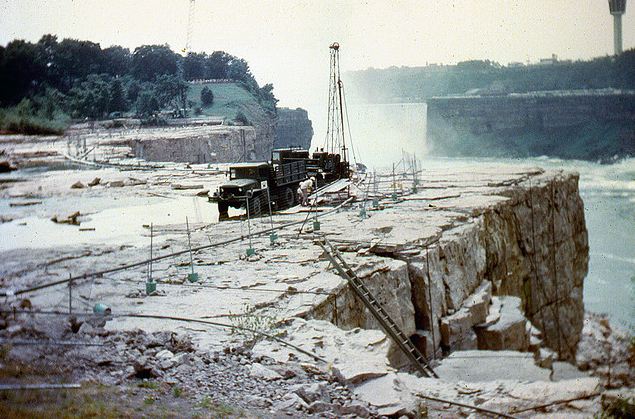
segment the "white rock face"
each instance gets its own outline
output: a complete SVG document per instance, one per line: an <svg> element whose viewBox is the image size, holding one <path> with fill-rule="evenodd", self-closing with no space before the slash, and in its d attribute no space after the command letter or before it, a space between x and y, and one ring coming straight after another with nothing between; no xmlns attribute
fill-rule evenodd
<svg viewBox="0 0 635 419"><path fill-rule="evenodd" d="M287 341L304 349L312 352L326 359L331 370L345 382L353 384L384 375L395 370L390 365L387 357L390 350L390 344L383 332L376 330L365 330L357 328L345 331L326 321L294 319L293 323L287 327ZM260 341L254 347L252 351L256 356L265 356L274 359L279 362L284 362L298 355L297 351L280 345L274 341ZM300 354L300 359L314 362L315 360Z"/></svg>
<svg viewBox="0 0 635 419"><path fill-rule="evenodd" d="M522 351L528 350L529 344L529 331L527 327L527 321L521 309L521 300L517 297L499 297L501 302L500 317L498 321L493 324L481 328L477 328L477 335L480 349L501 350L508 349Z"/></svg>
<svg viewBox="0 0 635 419"><path fill-rule="evenodd" d="M582 283L587 271L588 247L582 200L578 192L578 175L574 173L544 173L537 169L513 180L490 174L476 174L470 179L459 177L447 180L446 184L463 183L465 190L457 186L458 195L433 201L433 206L425 202L436 192L423 190L411 200L372 214L371 218L357 225L353 234L343 224L335 223L335 227L347 231L346 240L353 238L359 245L343 249L357 252L351 262L361 272L372 271L371 259L357 255L373 253L382 257L384 266L395 272L375 271L369 275L368 286L373 286L390 313L410 336L417 330L427 331L432 341L424 345L429 356L439 353L442 346L445 350L480 348L528 350L529 342L522 313L541 331L543 342L565 359L573 360L583 320ZM344 290L338 297L338 324L344 327L357 326L374 327L361 310L355 310L355 299ZM499 313L489 311L491 295L518 297ZM499 315L503 318L498 326L486 330L476 344L472 327L479 323L495 323ZM324 305L312 313L317 318L333 318L333 310ZM408 270L402 274L402 265L391 265L389 257L405 262ZM407 318L411 303L414 310L414 319ZM485 279L491 282L490 290L482 289ZM409 291L411 298L403 298Z"/></svg>

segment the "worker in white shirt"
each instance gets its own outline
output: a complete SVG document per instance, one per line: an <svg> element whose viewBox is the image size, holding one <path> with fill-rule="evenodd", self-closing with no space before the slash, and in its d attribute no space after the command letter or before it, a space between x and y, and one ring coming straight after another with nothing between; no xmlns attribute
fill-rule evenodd
<svg viewBox="0 0 635 419"><path fill-rule="evenodd" d="M302 207L309 205L308 199L309 195L312 191L314 184L316 178L312 177L304 181L300 182L298 190L298 195L300 199Z"/></svg>

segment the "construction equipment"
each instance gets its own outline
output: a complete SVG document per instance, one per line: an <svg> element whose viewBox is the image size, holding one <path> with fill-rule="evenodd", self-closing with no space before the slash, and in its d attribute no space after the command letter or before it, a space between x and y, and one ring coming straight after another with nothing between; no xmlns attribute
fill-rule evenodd
<svg viewBox="0 0 635 419"><path fill-rule="evenodd" d="M324 251L328 259L342 277L346 279L351 287L364 304L379 323L387 334L405 354L417 370L426 377L438 377L434 370L430 367L427 359L416 347L384 309L366 286L350 267L344 259L339 251L324 237L318 239L317 243Z"/></svg>
<svg viewBox="0 0 635 419"><path fill-rule="evenodd" d="M306 166L307 176L316 178L317 188L343 178L348 178L350 174L348 163L342 160L339 154L317 149L311 156L308 150L295 147L289 147L291 148L279 149L274 150L272 154L272 161L280 161L289 162L303 160Z"/></svg>
<svg viewBox="0 0 635 419"><path fill-rule="evenodd" d="M229 171L230 177L229 181L219 186L218 190L210 197L208 201L217 203L221 220L228 218L228 207L243 208L247 205L251 217L257 217L261 215L263 206L266 207L269 203L276 209L284 209L295 205L298 201L296 191L300 182L307 179L306 163L303 159L295 160L287 162L283 159L276 159L272 158L272 162L239 163L230 166Z"/></svg>

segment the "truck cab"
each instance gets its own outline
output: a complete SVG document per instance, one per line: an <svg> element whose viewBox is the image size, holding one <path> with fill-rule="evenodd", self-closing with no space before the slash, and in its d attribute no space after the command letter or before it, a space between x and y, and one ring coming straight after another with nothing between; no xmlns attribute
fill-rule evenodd
<svg viewBox="0 0 635 419"><path fill-rule="evenodd" d="M297 203L296 191L300 182L307 178L306 162L302 159L288 161L275 155L275 150L271 162L238 163L229 166L229 180L219 186L218 190L210 197L208 201L217 203L221 220L228 217L228 207L239 208L246 208L251 216L259 216L267 210L269 205L274 209L282 209L290 207Z"/></svg>

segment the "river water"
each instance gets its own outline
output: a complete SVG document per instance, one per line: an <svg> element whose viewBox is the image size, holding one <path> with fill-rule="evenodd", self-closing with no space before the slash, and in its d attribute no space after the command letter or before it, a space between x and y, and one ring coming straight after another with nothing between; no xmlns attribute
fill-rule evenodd
<svg viewBox="0 0 635 419"><path fill-rule="evenodd" d="M584 294L585 307L590 311L608 313L613 321L635 331L635 159L627 159L612 165L603 165L591 162L554 159L546 157L517 159L485 158L426 158L426 105L421 103L348 106L351 136L357 159L371 168L385 168L401 159L403 151L415 155L422 160L422 168L443 168L449 171L453 168L507 165L576 171L580 173L580 192L584 202L590 249L589 271L585 281ZM321 146L323 137L318 134L324 132L325 127L321 122L327 120L326 115L310 114L315 130L314 146Z"/></svg>

